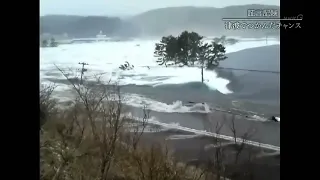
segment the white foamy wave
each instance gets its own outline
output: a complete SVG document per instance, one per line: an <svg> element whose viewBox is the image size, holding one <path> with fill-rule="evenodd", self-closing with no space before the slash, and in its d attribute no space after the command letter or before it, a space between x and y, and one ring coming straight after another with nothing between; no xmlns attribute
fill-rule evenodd
<svg viewBox="0 0 320 180"><path fill-rule="evenodd" d="M161 112L174 113L174 112L181 113L192 113L190 112L206 113L211 112L210 110L210 106L205 103L195 103L189 106L184 105L181 100L176 101L171 104L168 104L154 100L155 99L148 98L138 94L123 94L124 99L122 101L124 104L139 108L142 108L146 106L147 108L153 111ZM69 101L74 99L75 95L72 90L73 86L64 84L60 84L56 86L56 87L53 94L53 97L59 100L59 102ZM114 96L110 95L113 99L117 100L117 96ZM45 85L52 85L52 83L44 82Z"/></svg>
<svg viewBox="0 0 320 180"><path fill-rule="evenodd" d="M163 123L159 121L154 117L151 117L148 121L148 123L161 126L170 129L176 129L180 130L194 133L198 135L203 135L221 138L227 140L234 141L234 139L233 137L215 133L211 132L208 132L204 130L198 130L190 128L180 126L179 124L169 124ZM246 140L240 139L242 138L236 138L236 141L239 142L243 142L246 144L247 144L268 149L277 150L275 151L280 151L280 147L268 144L265 144L257 142ZM131 117L138 121L145 121L141 118L135 117L133 117L131 113L129 113L125 116Z"/></svg>
<svg viewBox="0 0 320 180"><path fill-rule="evenodd" d="M122 102L127 105L138 108L142 108L146 107L152 111L168 113L211 113L216 111L220 111L228 113L232 112L222 109L210 107L207 103L191 103L185 104L181 101L178 100L171 103L173 104L168 104L143 96L143 95L127 93L128 94L122 94ZM71 101L75 99L76 95L72 89L73 87L70 85L62 84L58 84L52 95L56 99L61 103L64 102ZM269 121L269 119L256 115L246 117L247 120L264 122ZM111 99L118 100L118 96L110 93ZM52 83L44 82L45 85L52 85ZM278 122L280 122L280 118L276 117Z"/></svg>
<svg viewBox="0 0 320 180"><path fill-rule="evenodd" d="M206 113L211 112L210 110L210 106L205 103L195 103L189 106L184 105L181 101L176 101L171 104L168 104L161 102L155 100L138 94L123 94L123 99L122 101L124 104L139 108L142 108L146 106L148 109L159 112L164 112L171 113L175 112L180 113L186 113L191 112ZM62 84L58 84L55 89L53 93L53 97L59 100L59 102L69 101L74 99L76 94L72 93L74 88L70 85ZM115 96L111 95L113 99L118 100L116 94ZM52 83L44 82L43 83L43 84L48 85L52 85Z"/></svg>
<svg viewBox="0 0 320 180"><path fill-rule="evenodd" d="M246 119L251 120L264 122L268 121L268 119L257 115L253 115L253 116Z"/></svg>
<svg viewBox="0 0 320 180"><path fill-rule="evenodd" d="M197 82L201 81L201 76L200 69L196 67L169 67L165 68L157 66L150 67L136 67L135 69L127 71L123 71L117 76L123 76L121 79L121 84L151 85L156 86L168 84L182 84L192 82ZM229 82L229 80L217 77L216 71L204 70L204 82L210 89L217 90L224 94L233 93L226 87Z"/></svg>
<svg viewBox="0 0 320 180"><path fill-rule="evenodd" d="M173 113L211 113L216 111L220 111L228 113L232 112L227 110L211 107L206 103L197 103L185 104L181 101L175 101L171 103L173 104L167 104L163 102L160 102L150 98L148 98L142 95L136 94L124 94L125 98L124 103L131 106L139 108L142 108L146 106L150 110L158 112ZM255 115L251 115L253 116L248 116L247 115L246 120L263 122L270 121L266 118L261 116ZM279 120L280 122L280 118L278 118Z"/></svg>
<svg viewBox="0 0 320 180"><path fill-rule="evenodd" d="M192 82L197 82L201 81L201 74L199 68L195 67L169 67L165 68L160 66L136 67L132 70L123 71L118 68L121 64L117 64L117 67L109 70L105 71L99 69L100 65L94 64L90 64L86 67L91 70L85 73L85 78L88 80L95 80L97 75L103 75L101 80L106 83L110 82L113 83L117 83L120 85L126 85L130 84L141 85L145 85L156 86L170 84L180 84ZM217 90L224 94L228 94L233 92L226 87L229 82L229 80L217 77L217 73L214 71L204 70L204 82L209 88L213 90ZM72 71L71 77L75 76L80 73L76 73L76 68L70 64L60 63L56 64L59 68L66 67L61 69L67 73L70 73L70 68ZM59 76L55 75L55 79L66 79L53 65L44 64L41 68L46 69L50 69L51 73L60 74ZM42 78L53 78L52 74L46 75L42 70L41 75Z"/></svg>
<svg viewBox="0 0 320 180"><path fill-rule="evenodd" d="M131 106L135 107L142 108L146 105L148 109L159 112L166 112L171 113L175 112L182 113L191 112L206 113L211 112L209 106L205 103L198 103L194 104L191 106L186 106L181 102L183 101L176 101L171 104L168 104L151 99L137 94L127 94L126 96L125 94L125 99L124 103Z"/></svg>
<svg viewBox="0 0 320 180"><path fill-rule="evenodd" d="M90 64L85 67L89 70L85 72L85 76L89 78L93 78L95 74L100 74L105 73L105 81L118 81L120 78L120 84L152 85L153 86L168 84L179 84L191 82L201 82L201 74L199 68L193 67L185 67L181 68L173 67L167 67L157 66L156 59L153 54L155 44L159 41L149 40L134 40L136 41L118 42L107 42L84 44L76 44L64 45L54 48L40 48L40 61L41 79L54 77L51 75L46 75L45 71L49 71L51 72L57 71L53 64L55 64L62 68L80 69L82 67L77 63L84 62ZM216 76L218 75L213 71L204 71L205 84L212 89L217 90L224 94L232 93L226 86L230 81ZM251 41L247 42L240 42L230 46L226 46L226 52L228 53L250 48L262 46L266 46L265 41ZM126 61L135 66L133 70L127 71L121 71L118 67L125 62ZM267 45L279 44L279 41L270 40ZM56 78L65 78L61 76L53 76ZM136 44L140 44L140 46L136 46Z"/></svg>

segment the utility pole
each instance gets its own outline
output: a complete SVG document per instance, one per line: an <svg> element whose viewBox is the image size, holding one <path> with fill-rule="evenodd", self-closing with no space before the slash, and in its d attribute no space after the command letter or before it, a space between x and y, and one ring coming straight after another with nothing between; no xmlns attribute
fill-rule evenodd
<svg viewBox="0 0 320 180"><path fill-rule="evenodd" d="M81 86L83 83L83 75L85 71L86 73L87 69L84 68L85 65L89 65L89 64L84 62L80 63L80 61L78 64L82 65L81 73L80 84Z"/></svg>
<svg viewBox="0 0 320 180"><path fill-rule="evenodd" d="M201 75L202 79L201 77L202 81L200 82L204 83L204 79L203 70L204 68L202 63L201 68Z"/></svg>

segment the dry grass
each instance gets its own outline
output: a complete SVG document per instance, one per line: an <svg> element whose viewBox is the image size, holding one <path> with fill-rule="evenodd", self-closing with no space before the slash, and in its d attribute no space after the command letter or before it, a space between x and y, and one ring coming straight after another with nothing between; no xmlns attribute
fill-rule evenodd
<svg viewBox="0 0 320 180"><path fill-rule="evenodd" d="M40 93L40 123L41 127L40 132L40 179L45 180L216 180L225 179L227 169L223 159L227 156L218 137L212 139L214 140L212 147L216 147L211 159L209 159L207 164L198 168L180 163L175 160L170 150L166 145L160 144L150 144L146 145L141 142L141 137L147 125L149 117L149 112L144 108L142 121L132 121L132 118L125 116L126 111L123 106L123 99L118 85L104 85L97 77L97 82L93 84L77 84L62 71L60 70L72 86L77 96L66 109L56 108L56 103L52 100L51 95L55 86L42 86ZM243 148L244 142L235 142L233 143L238 146L235 161L236 165L238 162L238 157L241 153ZM236 131L233 117L230 126L235 138L236 136ZM217 124L215 128L217 134L222 129L223 124Z"/></svg>
<svg viewBox="0 0 320 180"><path fill-rule="evenodd" d="M41 112L42 112L40 136L40 179L45 180L136 180L199 180L204 179L204 171L196 168L186 166L175 161L167 147L158 144L154 144L150 146L145 146L139 143L143 131L147 124L148 117L148 112L144 111L143 121L139 123L139 131L133 127L129 128L133 121L128 121L129 117L123 116L122 98L117 85L112 89L107 89L101 85L91 85L89 86L73 84L74 90L77 92L78 96L67 109L61 110L56 108L50 97L54 87L41 88Z"/></svg>

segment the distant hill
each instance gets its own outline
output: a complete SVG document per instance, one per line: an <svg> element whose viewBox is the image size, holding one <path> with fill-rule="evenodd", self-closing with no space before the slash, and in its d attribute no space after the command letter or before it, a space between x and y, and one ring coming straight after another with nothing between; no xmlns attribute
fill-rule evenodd
<svg viewBox="0 0 320 180"><path fill-rule="evenodd" d="M255 30L226 30L224 22L221 18L247 18L247 9L275 9L279 10L280 15L280 6L262 5L242 5L240 6L230 6L222 8L206 7L171 7L151 10L147 12L137 15L131 18L131 22L140 27L141 35L159 36L173 34L177 34L184 30L192 30L197 32L203 35L217 35L240 36L255 37L265 36L265 34L279 34L279 31L273 30L263 30L259 29Z"/></svg>
<svg viewBox="0 0 320 180"><path fill-rule="evenodd" d="M261 5L242 5L240 6L230 6L222 8L206 7L172 7L156 9L124 19L118 17L96 16L82 16L60 15L49 15L40 17L40 34L50 33L48 34L61 35L66 33L71 37L93 37L102 30L105 35L112 36L138 36L142 37L147 36L151 36L176 35L185 30L195 31L204 36L219 36L224 35L231 36L258 37L275 35L279 35L279 31L267 29L265 30L258 29L254 30L225 30L225 23L221 18L246 18L248 9L279 9L279 6Z"/></svg>
<svg viewBox="0 0 320 180"><path fill-rule="evenodd" d="M93 37L101 31L105 34L109 36L133 36L137 34L133 27L128 21L124 21L117 17L93 16L81 16L59 15L49 15L40 17L40 34L46 34L61 35L66 33L71 37Z"/></svg>

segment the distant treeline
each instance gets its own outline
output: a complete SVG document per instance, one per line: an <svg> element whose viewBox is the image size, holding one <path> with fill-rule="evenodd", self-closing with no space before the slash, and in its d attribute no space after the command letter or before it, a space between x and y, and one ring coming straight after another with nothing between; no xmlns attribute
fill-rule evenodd
<svg viewBox="0 0 320 180"><path fill-rule="evenodd" d="M116 17L94 16L79 16L57 15L47 15L49 16L44 16L40 18L40 34L46 33L48 34L59 35L66 34L72 37L93 37L101 31L108 36L136 36L138 31L134 27L133 25L120 19Z"/></svg>
<svg viewBox="0 0 320 180"><path fill-rule="evenodd" d="M40 47L57 47L58 45L58 44L54 38L52 38L49 40L46 39L41 41L40 43Z"/></svg>

